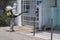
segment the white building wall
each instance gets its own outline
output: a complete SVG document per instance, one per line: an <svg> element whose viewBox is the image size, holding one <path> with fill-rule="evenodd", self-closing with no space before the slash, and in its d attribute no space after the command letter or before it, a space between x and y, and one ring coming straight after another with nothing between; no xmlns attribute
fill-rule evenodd
<svg viewBox="0 0 60 40"><path fill-rule="evenodd" d="M43 25L48 24L48 22L50 18L51 14L50 16L51 12L50 10L52 10L49 8L52 8L50 7L54 5L54 1L50 0L44 0L42 5L42 9L43 17Z"/></svg>
<svg viewBox="0 0 60 40"><path fill-rule="evenodd" d="M43 2L38 6L40 7L39 10L40 10L39 13L39 27L41 30L41 26L46 25L48 25L50 21L51 13L51 8L50 10L51 6L54 6L55 5L55 1L54 3L55 0L43 0Z"/></svg>
<svg viewBox="0 0 60 40"><path fill-rule="evenodd" d="M44 0L43 3L42 9L43 15L43 25L48 24L48 23L50 19L51 14L50 16L51 12L50 10L52 9L50 9L51 7L52 6L54 5L54 1L50 0Z"/></svg>

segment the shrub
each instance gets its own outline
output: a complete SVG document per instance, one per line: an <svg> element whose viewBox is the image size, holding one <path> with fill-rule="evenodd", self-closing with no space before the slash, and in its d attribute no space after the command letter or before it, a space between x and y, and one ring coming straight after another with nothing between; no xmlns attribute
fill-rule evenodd
<svg viewBox="0 0 60 40"><path fill-rule="evenodd" d="M0 14L0 26L5 26L9 25L9 21L10 17L9 19L5 14Z"/></svg>

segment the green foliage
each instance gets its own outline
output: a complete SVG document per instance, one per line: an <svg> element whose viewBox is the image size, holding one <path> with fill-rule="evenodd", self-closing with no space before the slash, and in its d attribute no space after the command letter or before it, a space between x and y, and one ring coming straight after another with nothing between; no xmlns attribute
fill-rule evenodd
<svg viewBox="0 0 60 40"><path fill-rule="evenodd" d="M4 14L0 14L0 26L4 26L9 25L9 18Z"/></svg>

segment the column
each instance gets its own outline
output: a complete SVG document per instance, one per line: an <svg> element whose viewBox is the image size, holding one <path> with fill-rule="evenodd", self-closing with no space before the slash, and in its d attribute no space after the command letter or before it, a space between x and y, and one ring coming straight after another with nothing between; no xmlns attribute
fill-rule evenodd
<svg viewBox="0 0 60 40"><path fill-rule="evenodd" d="M39 4L39 30L42 30L42 19L43 21L42 15L43 17L42 12L42 4L43 3Z"/></svg>
<svg viewBox="0 0 60 40"><path fill-rule="evenodd" d="M17 13L21 13L21 0L17 0ZM16 18L16 22L18 26L22 26L22 24L21 15Z"/></svg>

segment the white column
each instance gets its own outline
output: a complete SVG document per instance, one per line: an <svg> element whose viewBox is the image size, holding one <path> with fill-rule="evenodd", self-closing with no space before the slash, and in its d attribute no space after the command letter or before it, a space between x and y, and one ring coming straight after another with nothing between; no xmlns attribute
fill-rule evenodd
<svg viewBox="0 0 60 40"><path fill-rule="evenodd" d="M43 19L42 15L43 17L42 12L42 3L40 3L39 6L39 30L43 29L42 28L42 24Z"/></svg>
<svg viewBox="0 0 60 40"><path fill-rule="evenodd" d="M21 0L17 0L17 13L21 13ZM21 15L17 17L16 21L18 26L22 26L21 17Z"/></svg>

